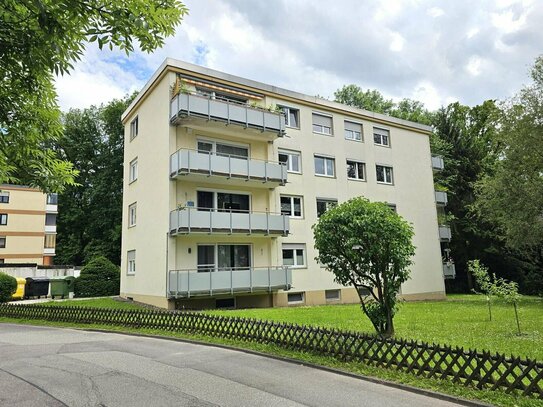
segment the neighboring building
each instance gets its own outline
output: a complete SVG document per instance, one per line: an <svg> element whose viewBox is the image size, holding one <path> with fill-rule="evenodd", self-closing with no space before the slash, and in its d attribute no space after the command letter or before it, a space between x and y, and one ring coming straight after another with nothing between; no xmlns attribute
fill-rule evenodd
<svg viewBox="0 0 543 407"><path fill-rule="evenodd" d="M402 287L402 296L407 299L443 299L445 293L433 178L433 166L429 143L430 127L309 96L167 58L122 116L125 130L121 296L163 307L247 307L358 302L354 288L346 288L334 283L332 274L316 262L311 227L326 208L355 196L364 196L373 201L383 201L414 225L416 253L410 279Z"/></svg>
<svg viewBox="0 0 543 407"><path fill-rule="evenodd" d="M37 189L22 186L8 185L0 185L0 263L35 263L39 265L51 265L55 254L56 238L56 219L58 208L56 194L45 194Z"/></svg>

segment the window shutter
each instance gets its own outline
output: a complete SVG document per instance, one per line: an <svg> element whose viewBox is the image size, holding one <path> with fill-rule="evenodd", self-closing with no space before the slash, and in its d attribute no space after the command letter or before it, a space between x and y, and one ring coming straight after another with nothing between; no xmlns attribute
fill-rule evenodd
<svg viewBox="0 0 543 407"><path fill-rule="evenodd" d="M313 124L319 125L332 128L332 117L325 116L313 113Z"/></svg>
<svg viewBox="0 0 543 407"><path fill-rule="evenodd" d="M362 133L362 126L361 124L347 121L345 121L345 130L349 130L358 132Z"/></svg>

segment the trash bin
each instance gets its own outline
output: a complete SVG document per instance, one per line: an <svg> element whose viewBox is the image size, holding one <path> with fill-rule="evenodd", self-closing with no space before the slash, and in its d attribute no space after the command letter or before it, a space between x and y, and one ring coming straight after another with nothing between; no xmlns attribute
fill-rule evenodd
<svg viewBox="0 0 543 407"><path fill-rule="evenodd" d="M36 297L40 298L42 296L47 297L49 290L49 281L50 281L48 277L27 277L26 280L25 290L25 294L24 298Z"/></svg>
<svg viewBox="0 0 543 407"><path fill-rule="evenodd" d="M23 299L25 295L25 289L26 279L24 278L16 278L17 282L17 289L16 291L12 296L13 299Z"/></svg>
<svg viewBox="0 0 543 407"><path fill-rule="evenodd" d="M72 276L60 276L58 277L52 277L50 280L50 294L53 299L56 297L60 296L61 298L65 298L69 297L69 293L74 291L74 284L75 278Z"/></svg>

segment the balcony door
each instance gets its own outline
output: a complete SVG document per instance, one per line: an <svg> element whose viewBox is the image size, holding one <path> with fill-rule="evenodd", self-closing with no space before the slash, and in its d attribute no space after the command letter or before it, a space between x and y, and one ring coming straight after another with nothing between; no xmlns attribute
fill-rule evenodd
<svg viewBox="0 0 543 407"><path fill-rule="evenodd" d="M197 204L198 210L209 211L215 210L219 212L246 212L250 211L250 196L247 194L230 193L207 191L197 191Z"/></svg>
<svg viewBox="0 0 543 407"><path fill-rule="evenodd" d="M249 155L249 148L245 146L239 145L235 145L209 140L198 140L198 151L203 153L214 154L221 156L227 157L229 156L235 158L244 159L248 159Z"/></svg>
<svg viewBox="0 0 543 407"><path fill-rule="evenodd" d="M217 245L198 245L197 251L197 266L198 272L222 271L237 270L248 270L251 266L251 245L223 244L219 244Z"/></svg>

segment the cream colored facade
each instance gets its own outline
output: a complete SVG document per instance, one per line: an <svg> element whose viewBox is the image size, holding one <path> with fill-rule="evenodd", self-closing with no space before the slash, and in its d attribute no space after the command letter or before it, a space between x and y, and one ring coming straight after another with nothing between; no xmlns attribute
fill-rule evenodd
<svg viewBox="0 0 543 407"><path fill-rule="evenodd" d="M414 225L416 253L410 279L402 287L402 295L408 299L442 299L445 293L429 140L429 127L255 82L172 59L166 59L124 114L125 140L121 295L162 307L213 307L219 303L241 307L358 302L355 290L334 284L332 274L316 263L311 227L317 220L317 199L343 202L354 196L362 196L394 205L398 213ZM205 212L195 210L207 192L213 192L216 206L219 194L247 194L251 215L212 210ZM250 260L234 272L197 273L203 269L200 253L216 252L214 267L238 249L243 252L249 252ZM235 157L212 153L204 155L198 142L240 148L248 153L247 169L239 167ZM278 169L279 152L298 154L300 171L288 171L286 183L269 176ZM301 199L301 216L282 218L282 198L293 197ZM297 124L280 114L256 109L275 105L289 108L297 113ZM364 179L348 179L347 160L365 164ZM315 155L332 161L333 174L316 175ZM392 182L388 184L377 181L376 165L392 167ZM246 102L246 123L230 121L241 99ZM346 139L345 132L353 126L362 130L361 141ZM282 264L291 253L299 264L283 274ZM210 292L192 292L195 284L206 284L203 275L210 278ZM374 132L388 134L388 146L374 144ZM274 115L281 118L283 132L268 124ZM267 279L269 286L265 292L255 288L260 277ZM250 279L250 289L245 289L246 282L234 281L243 274ZM209 112L208 117L197 112L196 102ZM262 161L270 162L265 167L266 178L260 179ZM222 112L210 114L217 99ZM253 126L251 120L259 121L264 116L264 127ZM264 219L269 230L259 229L256 224ZM331 123L330 130L322 128L322 122ZM229 278L231 291L223 289ZM281 233L281 226L288 228L288 235ZM271 223L278 225L274 231L269 231ZM252 171L253 178L242 175ZM272 287L273 277L279 282ZM214 249L201 248L214 245Z"/></svg>
<svg viewBox="0 0 543 407"><path fill-rule="evenodd" d="M58 209L56 194L47 195L37 189L12 185L0 185L0 263L34 263L40 265L51 265L55 254L56 236L56 216Z"/></svg>

